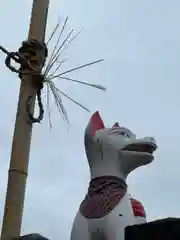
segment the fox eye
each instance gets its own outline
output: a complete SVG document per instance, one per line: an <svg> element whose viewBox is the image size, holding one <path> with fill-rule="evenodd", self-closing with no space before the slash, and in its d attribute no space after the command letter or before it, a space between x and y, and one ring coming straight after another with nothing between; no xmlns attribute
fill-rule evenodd
<svg viewBox="0 0 180 240"><path fill-rule="evenodd" d="M125 132L121 132L120 134L128 138L129 138L128 134Z"/></svg>
<svg viewBox="0 0 180 240"><path fill-rule="evenodd" d="M110 133L110 134L114 134L124 136L126 138L130 138L130 136L127 132L122 130L118 128L119 129L112 129Z"/></svg>

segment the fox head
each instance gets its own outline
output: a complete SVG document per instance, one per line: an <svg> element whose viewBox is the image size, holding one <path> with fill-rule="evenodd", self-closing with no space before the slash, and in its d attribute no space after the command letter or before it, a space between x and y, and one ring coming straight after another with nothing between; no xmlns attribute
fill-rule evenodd
<svg viewBox="0 0 180 240"><path fill-rule="evenodd" d="M155 139L151 137L137 138L135 134L127 128L120 126L117 121L111 128L106 128L100 116L99 112L95 112L92 116L86 128L85 133L85 144L86 154L89 162L93 161L93 158L102 158L102 154L107 154L109 150L113 155L119 156L119 161L121 161L121 166L124 171L127 174L136 168L149 163L153 161L154 157L153 154L157 148L157 145ZM109 157L109 161L112 161L111 157Z"/></svg>

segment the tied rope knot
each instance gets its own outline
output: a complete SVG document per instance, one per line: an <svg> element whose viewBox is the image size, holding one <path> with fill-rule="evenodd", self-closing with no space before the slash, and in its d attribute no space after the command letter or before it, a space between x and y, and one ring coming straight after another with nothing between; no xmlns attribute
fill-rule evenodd
<svg viewBox="0 0 180 240"><path fill-rule="evenodd" d="M36 93L38 105L39 107L39 115L36 119L31 112L31 105L33 98L33 96L29 96L26 103L26 108L28 116L32 123L40 123L44 116L44 110L41 97L41 92L43 88L43 84L45 78L41 71L45 64L46 59L48 55L48 50L46 45L47 44L38 42L35 38L30 40L24 41L23 40L22 45L19 49L18 52L10 52L1 46L0 45L0 50L4 52L7 56L5 60L5 65L13 72L18 73L19 78L22 79L24 75L32 76L32 81L33 87L37 89L37 93ZM12 61L12 60L20 65L19 69L13 66Z"/></svg>

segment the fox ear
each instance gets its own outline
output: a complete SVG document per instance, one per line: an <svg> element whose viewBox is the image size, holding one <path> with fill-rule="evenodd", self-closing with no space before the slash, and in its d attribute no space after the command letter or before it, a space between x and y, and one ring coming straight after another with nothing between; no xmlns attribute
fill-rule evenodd
<svg viewBox="0 0 180 240"><path fill-rule="evenodd" d="M96 131L102 129L106 128L105 127L103 122L98 111L94 113L91 118L89 124L90 129L92 137L93 136L95 136Z"/></svg>
<svg viewBox="0 0 180 240"><path fill-rule="evenodd" d="M114 128L119 128L120 127L118 122L117 122L111 127Z"/></svg>

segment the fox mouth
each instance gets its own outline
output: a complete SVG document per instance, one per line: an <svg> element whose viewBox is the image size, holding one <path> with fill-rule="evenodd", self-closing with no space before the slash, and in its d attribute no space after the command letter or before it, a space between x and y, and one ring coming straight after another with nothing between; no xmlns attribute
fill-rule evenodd
<svg viewBox="0 0 180 240"><path fill-rule="evenodd" d="M135 152L146 153L153 154L153 153L157 148L158 147L154 144L140 143L136 144L138 143L134 144L130 144L123 148L122 150L131 151Z"/></svg>

